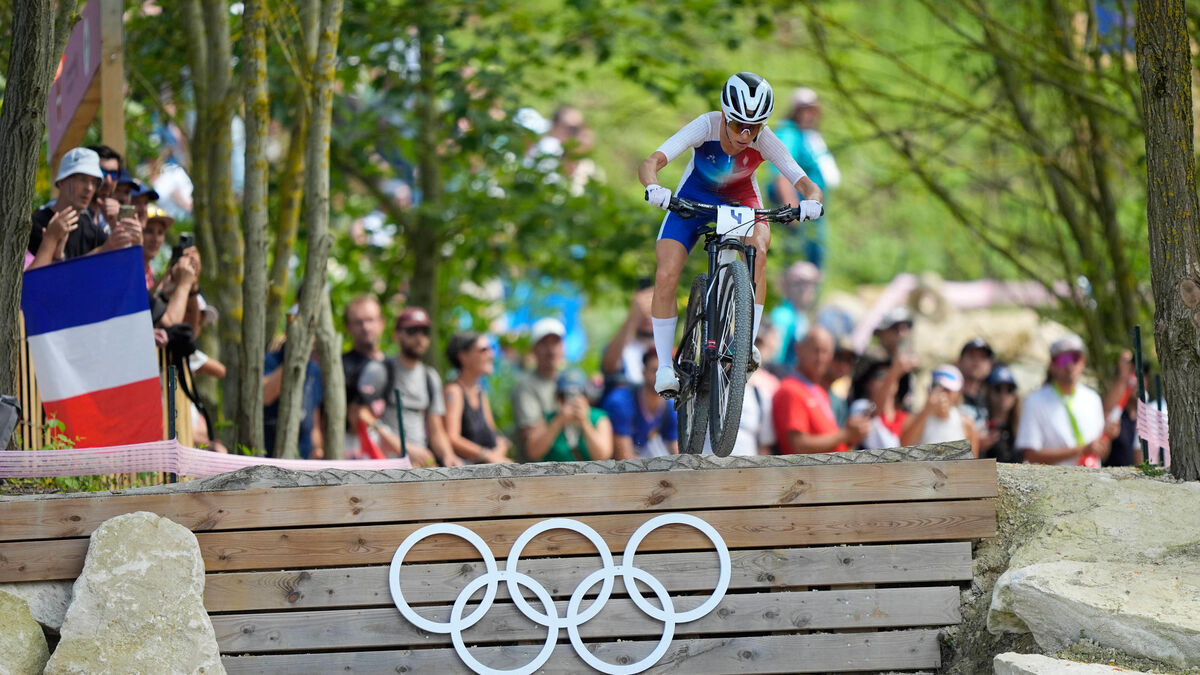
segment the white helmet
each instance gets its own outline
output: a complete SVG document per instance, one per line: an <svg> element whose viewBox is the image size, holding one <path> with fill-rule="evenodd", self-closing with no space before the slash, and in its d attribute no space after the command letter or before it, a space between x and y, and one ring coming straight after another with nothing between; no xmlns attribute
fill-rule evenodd
<svg viewBox="0 0 1200 675"><path fill-rule="evenodd" d="M721 100L721 107L727 119L746 124L764 124L773 112L774 99L771 87L767 81L756 74L748 72L740 72L730 77L722 89Z"/></svg>

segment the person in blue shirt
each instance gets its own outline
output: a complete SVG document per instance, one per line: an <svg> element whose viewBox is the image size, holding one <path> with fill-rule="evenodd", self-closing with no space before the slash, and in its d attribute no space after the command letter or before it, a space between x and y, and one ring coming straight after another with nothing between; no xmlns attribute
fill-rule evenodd
<svg viewBox="0 0 1200 675"><path fill-rule="evenodd" d="M611 421L613 430L614 459L650 458L678 453L677 428L677 414L672 405L657 394L654 388L654 379L658 365L658 355L652 349L643 356L642 384L617 387L606 396L601 405Z"/></svg>
<svg viewBox="0 0 1200 675"><path fill-rule="evenodd" d="M323 384L320 367L311 356L307 362L302 401L303 416L300 423L298 442L299 455L303 459L323 459L323 438L321 428L321 407L323 400ZM279 398L281 391L284 358L286 345L267 353L264 362L263 396L264 400L264 413L263 417L265 449L269 455L274 449L279 413Z"/></svg>
<svg viewBox="0 0 1200 675"><path fill-rule="evenodd" d="M838 167L821 134L817 129L821 113L820 103L816 92L803 86L793 92L791 113L775 132L777 136L804 172L820 189L823 195L839 187L841 176ZM799 253L819 268L823 268L826 252L826 226L823 218L818 218L802 230L804 234ZM768 187L768 195L775 204L798 204L799 198L793 185L772 165ZM792 254L792 249L785 239L785 253Z"/></svg>

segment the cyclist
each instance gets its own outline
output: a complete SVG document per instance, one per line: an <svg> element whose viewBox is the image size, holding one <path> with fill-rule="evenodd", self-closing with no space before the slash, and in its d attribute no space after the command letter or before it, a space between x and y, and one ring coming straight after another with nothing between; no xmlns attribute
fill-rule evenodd
<svg viewBox="0 0 1200 675"><path fill-rule="evenodd" d="M768 81L753 73L741 72L730 77L721 90L721 110L704 113L682 128L639 165L639 178L645 187L645 200L668 210L673 191L658 184L658 172L687 149L692 148L692 156L676 191L680 197L704 203L719 204L737 203L745 207L761 208L761 195L754 174L764 160L770 161L804 198L798 205L800 220L814 220L823 214L821 189L804 173L785 146L765 124L773 110L773 93ZM664 397L678 395L679 383L672 357L677 317L677 287L687 256L707 224L701 219L686 219L670 211L663 219L656 244L657 269L651 311L655 346L660 364L656 373L655 390ZM766 290L765 275L766 255L771 239L768 223L758 223L747 241L759 251L753 273L756 286L752 344L762 316ZM751 369L762 363L757 347L753 350Z"/></svg>

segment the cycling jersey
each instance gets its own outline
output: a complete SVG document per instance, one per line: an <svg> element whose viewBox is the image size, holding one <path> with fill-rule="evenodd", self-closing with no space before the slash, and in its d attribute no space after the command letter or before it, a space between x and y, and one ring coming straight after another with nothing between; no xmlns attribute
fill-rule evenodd
<svg viewBox="0 0 1200 675"><path fill-rule="evenodd" d="M723 150L720 140L724 121L721 111L713 111L700 116L682 128L658 148L670 162L690 148L694 151L675 193L680 197L704 203L719 204L737 203L743 207L762 208L762 200L755 176L757 168L764 160L769 161L793 184L807 175L769 127L764 126L746 149L732 157ZM667 212L657 237L679 241L690 251L699 237L699 231L708 224L701 218L686 219L672 212Z"/></svg>

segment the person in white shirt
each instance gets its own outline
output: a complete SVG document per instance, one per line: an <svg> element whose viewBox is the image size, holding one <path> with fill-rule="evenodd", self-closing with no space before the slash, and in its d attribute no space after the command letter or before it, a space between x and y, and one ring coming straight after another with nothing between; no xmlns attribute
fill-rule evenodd
<svg viewBox="0 0 1200 675"><path fill-rule="evenodd" d="M1110 449L1110 440L1105 431L1105 418L1103 404L1097 392L1079 381L1086 364L1085 346L1079 336L1072 334L1053 342L1050 349L1049 377L1045 385L1025 398L1014 445L1023 455L1026 462L1047 464L1080 465L1087 455L1095 455L1101 460L1106 458Z"/></svg>
<svg viewBox="0 0 1200 675"><path fill-rule="evenodd" d="M922 410L908 417L901 432L901 440L904 445L919 445L948 442L961 439L969 440L974 456L978 457L978 440L974 423L961 414L959 407L963 385L963 377L956 365L944 364L933 369L929 395Z"/></svg>

